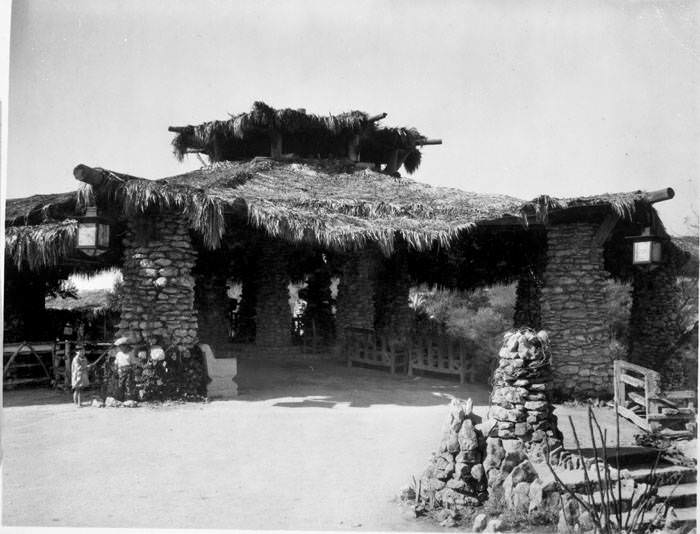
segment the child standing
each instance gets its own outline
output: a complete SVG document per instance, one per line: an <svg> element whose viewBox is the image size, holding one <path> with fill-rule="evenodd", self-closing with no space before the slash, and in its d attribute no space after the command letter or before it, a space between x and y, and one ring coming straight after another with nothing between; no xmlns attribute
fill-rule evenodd
<svg viewBox="0 0 700 534"><path fill-rule="evenodd" d="M77 407L81 407L81 391L89 385L88 369L89 367L87 359L84 352L84 348L80 347L76 349L71 366L71 383L73 390L73 399L74 403Z"/></svg>

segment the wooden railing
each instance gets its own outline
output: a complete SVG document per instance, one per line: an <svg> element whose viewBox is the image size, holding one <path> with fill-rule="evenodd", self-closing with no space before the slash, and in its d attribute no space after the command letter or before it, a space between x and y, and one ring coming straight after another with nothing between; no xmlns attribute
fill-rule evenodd
<svg viewBox="0 0 700 534"><path fill-rule="evenodd" d="M693 391L673 391L662 393L660 385L660 374L656 371L621 360L614 360L614 385L615 401L618 407L618 413L636 424L643 429L649 431L657 431L666 423L674 421L694 421L696 417L694 402L697 393Z"/></svg>
<svg viewBox="0 0 700 534"><path fill-rule="evenodd" d="M58 340L52 341L9 343L3 344L3 385L10 386L47 383L62 389L71 389L71 364L77 344L84 346L86 350L86 356L90 364L89 375L91 383L100 383L103 378L103 364L109 350L113 345L109 342L77 342L73 340Z"/></svg>
<svg viewBox="0 0 700 534"><path fill-rule="evenodd" d="M351 327L346 328L343 349L349 367L356 363L389 368L390 372L394 373L399 369L405 369L410 377L417 370L458 376L461 383L474 381L473 361L467 340L441 334L413 334L403 341L397 341L392 335L382 335L371 329Z"/></svg>
<svg viewBox="0 0 700 534"><path fill-rule="evenodd" d="M372 366L387 367L392 375L397 369L406 368L406 351L405 346L394 342L391 336L378 334L375 330L356 327L347 327L345 331L345 337L343 345L343 350L347 360L347 364L350 368L354 362Z"/></svg>
<svg viewBox="0 0 700 534"><path fill-rule="evenodd" d="M441 334L435 335L412 335L408 345L408 375L412 376L414 370L418 370L459 376L461 385L466 381L474 382L474 371L472 359L469 349L468 343L465 339Z"/></svg>

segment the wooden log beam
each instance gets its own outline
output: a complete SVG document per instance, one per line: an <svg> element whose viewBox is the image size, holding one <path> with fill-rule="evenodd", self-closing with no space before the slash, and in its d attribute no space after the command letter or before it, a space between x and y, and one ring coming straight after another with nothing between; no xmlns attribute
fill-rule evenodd
<svg viewBox="0 0 700 534"><path fill-rule="evenodd" d="M180 133L193 133L194 129L194 127L190 125L186 126L169 126L168 129L169 132Z"/></svg>
<svg viewBox="0 0 700 534"><path fill-rule="evenodd" d="M104 172L102 169L92 168L80 163L74 169L73 173L75 178L80 181L93 186L100 186L105 180Z"/></svg>
<svg viewBox="0 0 700 534"><path fill-rule="evenodd" d="M384 112L373 116L367 119L368 124L369 123L373 123L383 119L386 118L387 114L388 113Z"/></svg>
<svg viewBox="0 0 700 534"><path fill-rule="evenodd" d="M441 145L442 143L442 139L425 139L417 142L416 143L417 146L436 145Z"/></svg>
<svg viewBox="0 0 700 534"><path fill-rule="evenodd" d="M675 192L672 188L668 187L663 189L646 193L647 198L650 204L671 199L675 197Z"/></svg>

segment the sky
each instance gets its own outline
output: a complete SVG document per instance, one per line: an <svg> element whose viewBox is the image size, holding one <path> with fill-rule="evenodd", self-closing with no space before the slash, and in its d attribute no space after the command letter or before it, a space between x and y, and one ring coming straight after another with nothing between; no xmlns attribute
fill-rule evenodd
<svg viewBox="0 0 700 534"><path fill-rule="evenodd" d="M8 198L76 189L72 170L79 162L152 179L182 173L201 166L196 157L180 164L172 154L167 126L193 124L248 110L256 99L277 107L302 108L320 114L360 109L373 114L387 111L386 125L417 127L425 136L442 138L444 145L425 147L422 166L413 178L427 183L530 199L543 193L561 197L673 187L677 198L656 206L671 233L688 234L685 219L696 214L700 171L700 61L699 2L683 1L465 1L341 1L25 0L13 3L10 54L8 167L6 188Z"/></svg>

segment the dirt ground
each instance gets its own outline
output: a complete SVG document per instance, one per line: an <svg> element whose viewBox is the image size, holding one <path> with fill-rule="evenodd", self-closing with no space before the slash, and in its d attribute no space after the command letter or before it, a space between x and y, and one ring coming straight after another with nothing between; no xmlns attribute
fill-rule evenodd
<svg viewBox="0 0 700 534"><path fill-rule="evenodd" d="M317 361L279 363L243 359L239 364L239 398L202 404L143 405L136 409L74 408L67 394L41 389L5 391L3 417L3 525L44 526L330 530L442 530L434 525L413 519L394 502L399 488L421 474L440 439L440 431L451 397L473 398L477 414L486 416L489 390L483 385L460 385L453 380L389 375L384 372ZM573 447L565 415L572 414L584 429L585 409L559 407L557 411L567 447ZM611 434L610 443L615 439L613 410L602 408L596 410ZM622 420L623 444L631 444L634 426Z"/></svg>

